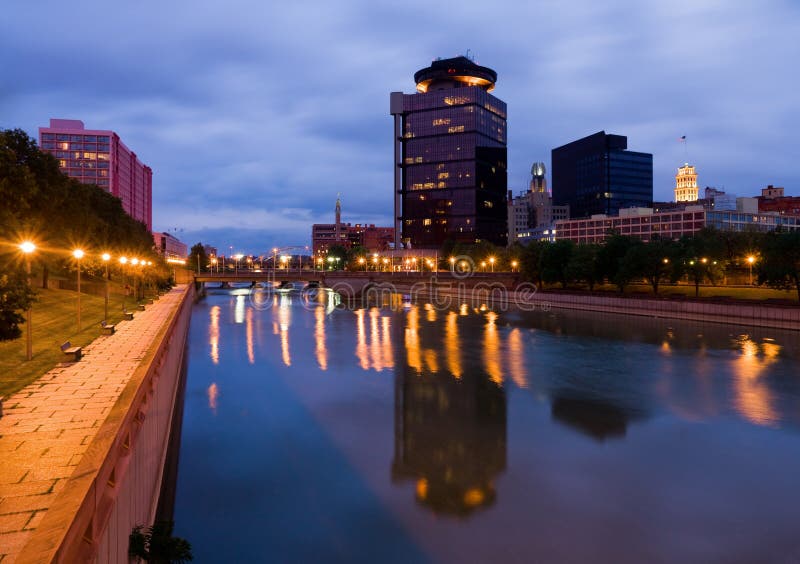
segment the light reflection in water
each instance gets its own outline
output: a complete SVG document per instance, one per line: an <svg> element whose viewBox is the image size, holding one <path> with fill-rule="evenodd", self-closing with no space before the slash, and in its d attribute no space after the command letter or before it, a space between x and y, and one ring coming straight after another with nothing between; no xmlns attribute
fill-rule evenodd
<svg viewBox="0 0 800 564"><path fill-rule="evenodd" d="M215 365L219 363L219 319L221 308L215 305L210 310L209 342L210 348L210 356L212 361Z"/></svg>
<svg viewBox="0 0 800 564"><path fill-rule="evenodd" d="M217 411L219 391L218 387L216 383L212 383L207 390L208 401L208 405L213 414L216 415Z"/></svg>
<svg viewBox="0 0 800 564"><path fill-rule="evenodd" d="M253 312L252 308L248 308L246 312L246 340L247 352L248 360L251 365L255 363L254 350L253 327Z"/></svg>
<svg viewBox="0 0 800 564"><path fill-rule="evenodd" d="M356 356L362 370L374 369L379 372L394 367L394 354L391 339L391 319L387 316L381 316L381 309L373 307L367 312L363 309L355 310L356 320ZM369 334L366 328L366 319L369 315Z"/></svg>
<svg viewBox="0 0 800 564"><path fill-rule="evenodd" d="M781 349L780 345L770 342L763 342L760 346L747 335L741 335L737 341L741 354L734 362L734 388L735 396L733 400L736 410L746 419L756 424L763 425L775 425L779 422L780 418L773 407L773 399L769 386L764 380L766 368L777 361Z"/></svg>
<svg viewBox="0 0 800 564"><path fill-rule="evenodd" d="M457 321L459 315L452 311L447 314L445 329L445 350L447 366L448 371L456 378L461 378L463 373L461 363L461 355L459 334Z"/></svg>
<svg viewBox="0 0 800 564"><path fill-rule="evenodd" d="M509 371L512 379L517 386L524 389L528 386L527 377L527 372L525 366L524 344L521 330L518 328L513 328L508 335L509 363Z"/></svg>
<svg viewBox="0 0 800 564"><path fill-rule="evenodd" d="M325 323L325 307L321 305L315 308L315 330L314 334L315 338L315 352L317 363L321 370L327 370L328 362L328 352L326 346Z"/></svg>
<svg viewBox="0 0 800 564"><path fill-rule="evenodd" d="M278 311L278 326L280 330L281 349L283 362L287 367L291 365L291 358L289 340L289 328L291 320L291 306L292 302L290 296L284 294L280 296Z"/></svg>
<svg viewBox="0 0 800 564"><path fill-rule="evenodd" d="M234 316L234 320L236 324L240 324L244 323L245 319L245 295L237 295L235 301Z"/></svg>
<svg viewBox="0 0 800 564"><path fill-rule="evenodd" d="M491 380L499 385L503 384L503 377L500 354L500 339L496 322L498 316L496 312L490 311L485 316L487 322L484 329L484 359L485 369Z"/></svg>
<svg viewBox="0 0 800 564"><path fill-rule="evenodd" d="M405 333L405 345L407 353L407 362L410 367L420 373L422 372L422 360L420 348L419 331L419 311L417 305L412 305L408 311L407 315Z"/></svg>

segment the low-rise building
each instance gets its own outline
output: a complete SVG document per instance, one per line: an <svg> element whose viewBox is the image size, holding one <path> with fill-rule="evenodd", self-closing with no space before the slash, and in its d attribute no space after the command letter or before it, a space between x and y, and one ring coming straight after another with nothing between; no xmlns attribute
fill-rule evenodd
<svg viewBox="0 0 800 564"><path fill-rule="evenodd" d="M775 187L769 184L765 189L763 187L761 196L757 198L759 212L774 212L783 215L800 215L800 197L796 196L784 196L784 187Z"/></svg>
<svg viewBox="0 0 800 564"><path fill-rule="evenodd" d="M360 246L365 248L372 252L381 252L392 247L395 232L393 227L382 227L371 224L358 224L345 223L341 222L341 202L337 197L335 212L335 222L331 224L312 224L312 251L315 256L326 253L331 246L338 245L348 249Z"/></svg>
<svg viewBox="0 0 800 564"><path fill-rule="evenodd" d="M156 251L167 261L184 261L188 255L188 245L166 232L155 232L153 235Z"/></svg>

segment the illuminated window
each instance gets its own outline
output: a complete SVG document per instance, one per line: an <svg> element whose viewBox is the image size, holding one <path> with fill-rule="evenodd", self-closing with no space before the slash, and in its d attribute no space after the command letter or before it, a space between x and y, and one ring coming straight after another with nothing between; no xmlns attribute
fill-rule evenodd
<svg viewBox="0 0 800 564"><path fill-rule="evenodd" d="M84 152L83 154L83 158L85 159L92 160L96 160L97 158L97 153L91 152Z"/></svg>
<svg viewBox="0 0 800 564"><path fill-rule="evenodd" d="M450 118L439 118L433 120L432 125L435 126L448 125L452 122Z"/></svg>
<svg viewBox="0 0 800 564"><path fill-rule="evenodd" d="M109 154L105 153L98 153L97 156L98 160L107 161L109 160Z"/></svg>
<svg viewBox="0 0 800 564"><path fill-rule="evenodd" d="M452 133L463 132L464 130L464 125L461 125L457 126L453 126L448 128L448 133Z"/></svg>
<svg viewBox="0 0 800 564"><path fill-rule="evenodd" d="M423 225L428 226L432 224L432 220L428 218L424 219L423 220Z"/></svg>
<svg viewBox="0 0 800 564"><path fill-rule="evenodd" d="M57 148L63 150L68 150L69 148L69 143L65 142L59 142L61 143L57 143Z"/></svg>

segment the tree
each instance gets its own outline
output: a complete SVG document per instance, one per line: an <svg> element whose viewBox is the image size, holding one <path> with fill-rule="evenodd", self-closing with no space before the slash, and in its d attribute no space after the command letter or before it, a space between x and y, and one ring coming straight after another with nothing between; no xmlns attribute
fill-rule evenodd
<svg viewBox="0 0 800 564"><path fill-rule="evenodd" d="M654 294L658 294L659 285L663 281L667 280L674 271L673 267L678 256L677 245L671 241L655 237L648 244L635 244L631 246L622 261L624 275L631 280L637 278L643 278L652 286Z"/></svg>
<svg viewBox="0 0 800 564"><path fill-rule="evenodd" d="M602 278L598 265L598 255L599 249L598 245L592 244L581 244L576 246L567 265L565 274L567 279L579 282L585 282L588 286L591 292L594 287Z"/></svg>
<svg viewBox="0 0 800 564"><path fill-rule="evenodd" d="M626 271L622 271L622 262L631 247L636 244L641 242L628 236L621 235L617 233L611 233L602 247L598 250L598 266L600 274L611 283L617 285L620 291L623 292L625 287L629 282L633 274L630 263Z"/></svg>
<svg viewBox="0 0 800 564"><path fill-rule="evenodd" d="M567 267L574 251L575 245L572 241L564 239L556 241L547 245L543 248L540 260L541 274L544 281L549 283L558 282L565 288L567 284Z"/></svg>
<svg viewBox="0 0 800 564"><path fill-rule="evenodd" d="M159 521L142 532L143 526L135 526L129 538L129 556L147 562L159 564L184 563L193 560L190 543L184 539L173 536L174 521Z"/></svg>
<svg viewBox="0 0 800 564"><path fill-rule="evenodd" d="M763 243L761 257L758 268L758 278L759 284L765 284L777 289L786 289L795 288L800 300L800 231L792 232L772 232L768 234Z"/></svg>
<svg viewBox="0 0 800 564"><path fill-rule="evenodd" d="M684 236L679 242L679 257L681 269L695 285L695 297L699 297L699 287L702 282L709 281L714 283L722 277L725 251L724 243L715 229L705 228L691 236Z"/></svg>
<svg viewBox="0 0 800 564"><path fill-rule="evenodd" d="M328 249L326 261L328 262L327 267L330 269L341 269L345 267L347 263L348 255L347 249L341 245L332 245Z"/></svg>
<svg viewBox="0 0 800 564"><path fill-rule="evenodd" d="M541 256L544 249L550 243L543 241L532 241L523 248L520 260L520 271L525 279L534 282L539 285L542 285L541 266Z"/></svg>
<svg viewBox="0 0 800 564"><path fill-rule="evenodd" d="M188 263L187 262L188 267L195 268L198 270L206 270L209 259L204 248L203 243L199 242L191 247Z"/></svg>
<svg viewBox="0 0 800 564"><path fill-rule="evenodd" d="M35 299L35 294L29 286L26 275L19 269L14 269L9 272L0 275L0 341L15 339L21 336L20 324L24 323L25 319L20 312L28 310Z"/></svg>

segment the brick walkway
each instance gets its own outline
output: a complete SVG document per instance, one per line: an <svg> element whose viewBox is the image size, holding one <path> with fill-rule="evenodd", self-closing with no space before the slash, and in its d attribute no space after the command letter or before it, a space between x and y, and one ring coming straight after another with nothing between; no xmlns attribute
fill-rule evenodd
<svg viewBox="0 0 800 564"><path fill-rule="evenodd" d="M169 315L179 304L185 288L178 286L144 311L136 311L134 320L121 322L113 336L101 336L83 350L84 358L78 363L60 365L47 373L38 380L5 400L0 426L0 564L11 564L71 475L93 438Z"/></svg>

